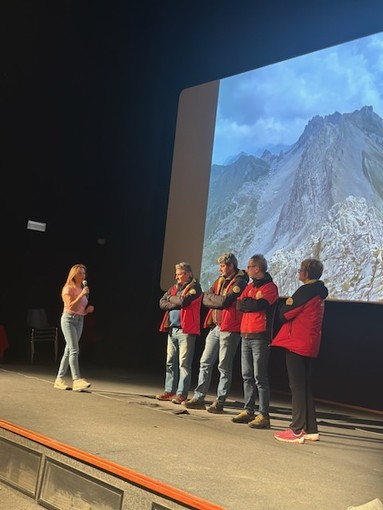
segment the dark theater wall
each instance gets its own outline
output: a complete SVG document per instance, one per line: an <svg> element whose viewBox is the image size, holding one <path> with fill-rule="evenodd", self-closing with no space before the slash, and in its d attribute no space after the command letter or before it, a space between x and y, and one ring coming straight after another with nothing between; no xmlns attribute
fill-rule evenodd
<svg viewBox="0 0 383 510"><path fill-rule="evenodd" d="M83 357L91 362L163 372L166 338L158 333L161 262L179 92L184 88L217 79L383 30L383 12L381 0L299 1L182 1L176 0L127 2L86 0L59 2L15 0L1 3L3 63L2 70L3 128L1 186L2 233L1 256L3 275L0 296L0 322L6 326L10 345L4 362L27 360L26 310L31 307L46 307L52 322L58 322L61 310L60 291L71 264L82 262L88 266L91 297L97 311L88 327L88 348ZM315 384L318 397L382 410L382 377L376 360L382 359L382 305L327 303L322 351L316 363ZM287 390L282 352L273 352L270 371L274 389ZM26 231L27 219L47 222L47 233ZM235 377L240 386L238 362Z"/></svg>

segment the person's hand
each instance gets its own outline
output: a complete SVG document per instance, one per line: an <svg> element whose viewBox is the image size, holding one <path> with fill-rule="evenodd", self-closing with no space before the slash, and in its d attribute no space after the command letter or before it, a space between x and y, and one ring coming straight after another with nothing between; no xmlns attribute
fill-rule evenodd
<svg viewBox="0 0 383 510"><path fill-rule="evenodd" d="M89 305L86 309L87 314L89 313L93 313L94 311L94 307L93 305Z"/></svg>
<svg viewBox="0 0 383 510"><path fill-rule="evenodd" d="M84 287L81 292L80 295L81 297L85 296L89 294L89 289L88 287Z"/></svg>

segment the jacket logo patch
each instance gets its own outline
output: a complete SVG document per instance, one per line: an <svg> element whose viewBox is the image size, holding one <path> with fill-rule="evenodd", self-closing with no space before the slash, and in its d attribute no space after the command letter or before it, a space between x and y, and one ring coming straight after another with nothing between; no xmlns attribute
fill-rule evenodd
<svg viewBox="0 0 383 510"><path fill-rule="evenodd" d="M263 296L262 291L259 290L256 294L256 299L261 299Z"/></svg>
<svg viewBox="0 0 383 510"><path fill-rule="evenodd" d="M239 286L235 285L233 288L233 292L236 293L240 293L241 291L241 290Z"/></svg>
<svg viewBox="0 0 383 510"><path fill-rule="evenodd" d="M189 295L192 295L196 294L196 290L193 288L189 291Z"/></svg>

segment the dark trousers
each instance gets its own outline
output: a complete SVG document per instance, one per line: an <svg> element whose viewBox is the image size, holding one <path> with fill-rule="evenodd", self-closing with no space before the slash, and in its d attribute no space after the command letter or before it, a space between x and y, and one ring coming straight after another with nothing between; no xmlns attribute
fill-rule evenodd
<svg viewBox="0 0 383 510"><path fill-rule="evenodd" d="M288 375L290 388L292 395L292 420L290 427L296 434L303 430L307 433L318 433L315 407L312 395L311 382L311 369L312 359L287 351L286 354L286 364Z"/></svg>

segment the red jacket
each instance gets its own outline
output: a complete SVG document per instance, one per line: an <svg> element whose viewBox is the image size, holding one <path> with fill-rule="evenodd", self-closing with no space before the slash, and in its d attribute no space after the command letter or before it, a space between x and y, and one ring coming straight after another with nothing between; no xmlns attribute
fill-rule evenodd
<svg viewBox="0 0 383 510"><path fill-rule="evenodd" d="M302 286L296 291L292 297L287 299L280 311L280 316L284 323L276 336L272 341L272 345L282 347L302 356L314 358L318 356L321 338L321 329L324 312L324 300L327 296L328 292L322 281L316 280Z"/></svg>
<svg viewBox="0 0 383 510"><path fill-rule="evenodd" d="M180 322L183 333L198 335L200 334L200 312L202 297L202 290L199 283L194 278L188 282L181 288L175 285L168 290L160 300L160 307L166 311L160 326L160 332L169 332L169 310L180 309Z"/></svg>
<svg viewBox="0 0 383 510"><path fill-rule="evenodd" d="M214 320L214 311L219 310L220 320L219 324L221 331L232 332L239 332L242 316L242 312L238 311L236 307L236 300L242 293L248 282L248 277L245 271L239 270L229 281L222 276L216 280L212 287L204 294L203 303L209 310L204 323L204 328L212 328L216 323Z"/></svg>
<svg viewBox="0 0 383 510"><path fill-rule="evenodd" d="M275 306L271 306L277 303L278 297L278 288L272 281L270 275L266 272L266 277L260 281L256 281L249 283L240 297L237 302L237 308L243 312L241 323L241 334L252 333L270 332L273 311L275 310Z"/></svg>

